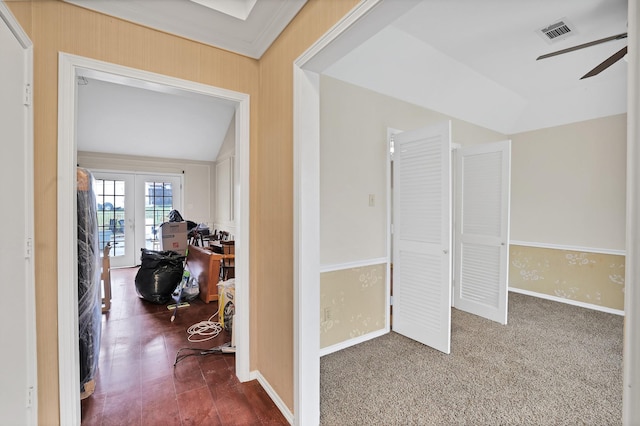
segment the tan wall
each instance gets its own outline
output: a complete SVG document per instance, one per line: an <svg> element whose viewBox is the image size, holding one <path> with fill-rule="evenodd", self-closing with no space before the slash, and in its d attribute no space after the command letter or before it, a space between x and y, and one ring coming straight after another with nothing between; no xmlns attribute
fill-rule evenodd
<svg viewBox="0 0 640 426"><path fill-rule="evenodd" d="M252 228L255 232L256 252L263 254L257 256L255 273L262 279L255 298L260 318L252 317L258 332L258 345L260 349L257 362L261 372L289 407L293 406L293 210L293 62L300 55L353 7L357 4L358 0L310 0L260 60L260 94L259 105L260 139L257 149L257 156L260 160L256 174L252 176L252 186L255 190L257 204L253 205L260 213L253 216Z"/></svg>
<svg viewBox="0 0 640 426"><path fill-rule="evenodd" d="M623 311L624 307L625 265L625 257L621 255L606 254L511 245L510 250L510 265L509 276L510 286L525 290L571 300Z"/></svg>
<svg viewBox="0 0 640 426"><path fill-rule="evenodd" d="M41 424L57 424L59 419L57 306L57 263L56 240L57 219L56 215L57 195L57 128L58 52L65 52L251 94L251 175L254 183L260 161L257 157L259 63L254 60L83 9L63 2L43 0L30 2L7 2L10 8L28 34L34 45L34 109L35 131L34 137L35 205L35 271L37 326L39 419ZM257 343L255 322L251 330L252 336L251 368L256 369L261 349ZM252 249L250 263L253 272L251 276L251 291L255 292L260 276L256 274L256 251ZM274 256L272 260L275 265L291 263ZM256 205L256 191L251 191L251 205ZM258 314L256 306L252 306L251 314L254 319ZM256 210L252 210L251 221L256 223ZM257 244L255 231L251 236L252 245ZM287 376L292 374L275 372Z"/></svg>
<svg viewBox="0 0 640 426"><path fill-rule="evenodd" d="M386 264L380 264L337 271L321 273L320 325L320 347L324 348L385 328L386 296Z"/></svg>

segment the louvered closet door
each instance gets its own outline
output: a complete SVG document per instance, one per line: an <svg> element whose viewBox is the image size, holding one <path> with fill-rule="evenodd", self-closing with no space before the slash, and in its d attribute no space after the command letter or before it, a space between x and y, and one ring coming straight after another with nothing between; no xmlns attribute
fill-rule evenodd
<svg viewBox="0 0 640 426"><path fill-rule="evenodd" d="M450 168L450 122L430 127L394 135L394 287L393 328L396 332L446 353L450 352L451 265L450 248L451 236L450 193L451 189Z"/></svg>
<svg viewBox="0 0 640 426"><path fill-rule="evenodd" d="M510 165L510 141L506 141L461 149L456 152L456 205L455 264L454 307L472 313L503 324L507 321L509 223Z"/></svg>

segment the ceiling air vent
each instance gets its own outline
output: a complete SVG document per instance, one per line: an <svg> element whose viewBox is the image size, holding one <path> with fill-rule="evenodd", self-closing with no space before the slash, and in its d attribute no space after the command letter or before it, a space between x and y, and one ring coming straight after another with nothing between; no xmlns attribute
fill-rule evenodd
<svg viewBox="0 0 640 426"><path fill-rule="evenodd" d="M541 28L538 32L544 40L545 40L550 44L566 38L572 35L576 32L575 27L565 18L560 20L543 28Z"/></svg>

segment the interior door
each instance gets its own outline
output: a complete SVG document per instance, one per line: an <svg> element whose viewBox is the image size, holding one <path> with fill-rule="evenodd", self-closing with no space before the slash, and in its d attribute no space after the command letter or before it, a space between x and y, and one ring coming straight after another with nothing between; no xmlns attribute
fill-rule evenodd
<svg viewBox="0 0 640 426"><path fill-rule="evenodd" d="M112 248L110 254L111 267L119 267L132 266L136 264L136 255L139 259L139 252L135 247L135 231L134 200L135 195L134 186L134 174L94 172L94 177L96 181L94 186L96 195L98 222L99 244L100 254L107 243L111 243Z"/></svg>
<svg viewBox="0 0 640 426"><path fill-rule="evenodd" d="M31 50L24 47L23 43L28 40L4 4L0 4L0 56L2 63L0 67L0 136L2 141L3 165L0 169L0 191L3 207L0 211L0 220L3 224L0 248L0 269L2 273L0 288L6 299L0 315L0 335L5 346L0 367L2 396L0 402L1 424L37 424L37 409L35 327L35 305L33 271L33 167L31 129L31 108L26 86L30 84L29 65L31 61ZM22 34L15 36L12 29Z"/></svg>
<svg viewBox="0 0 640 426"><path fill-rule="evenodd" d="M429 127L394 135L394 165L393 169L394 189L393 195L394 223L393 245L394 255L393 279L394 283L393 325L394 331L445 353L450 353L451 315L451 176L450 121Z"/></svg>
<svg viewBox="0 0 640 426"><path fill-rule="evenodd" d="M509 210L510 200L510 140L498 143L486 144L456 150L456 201L455 266L454 307L472 313L503 324L507 324L508 286Z"/></svg>

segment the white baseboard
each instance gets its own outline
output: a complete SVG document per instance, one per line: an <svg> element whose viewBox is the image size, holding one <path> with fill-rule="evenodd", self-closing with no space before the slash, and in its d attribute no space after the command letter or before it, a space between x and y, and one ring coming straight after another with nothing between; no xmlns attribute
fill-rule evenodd
<svg viewBox="0 0 640 426"><path fill-rule="evenodd" d="M259 371L250 371L250 379L252 380L256 379L261 385L278 408L290 425L294 423L294 416L285 403L281 399L269 383L262 375Z"/></svg>
<svg viewBox="0 0 640 426"><path fill-rule="evenodd" d="M320 357L324 356L337 351L342 350L355 345L381 336L390 332L388 329L381 329L376 331L347 340L321 349L320 352Z"/></svg>
<svg viewBox="0 0 640 426"><path fill-rule="evenodd" d="M614 309L598 305L568 299L550 295L517 288L509 287L509 291L513 292L558 302L576 306L608 313L623 316L625 314L623 310Z"/></svg>

